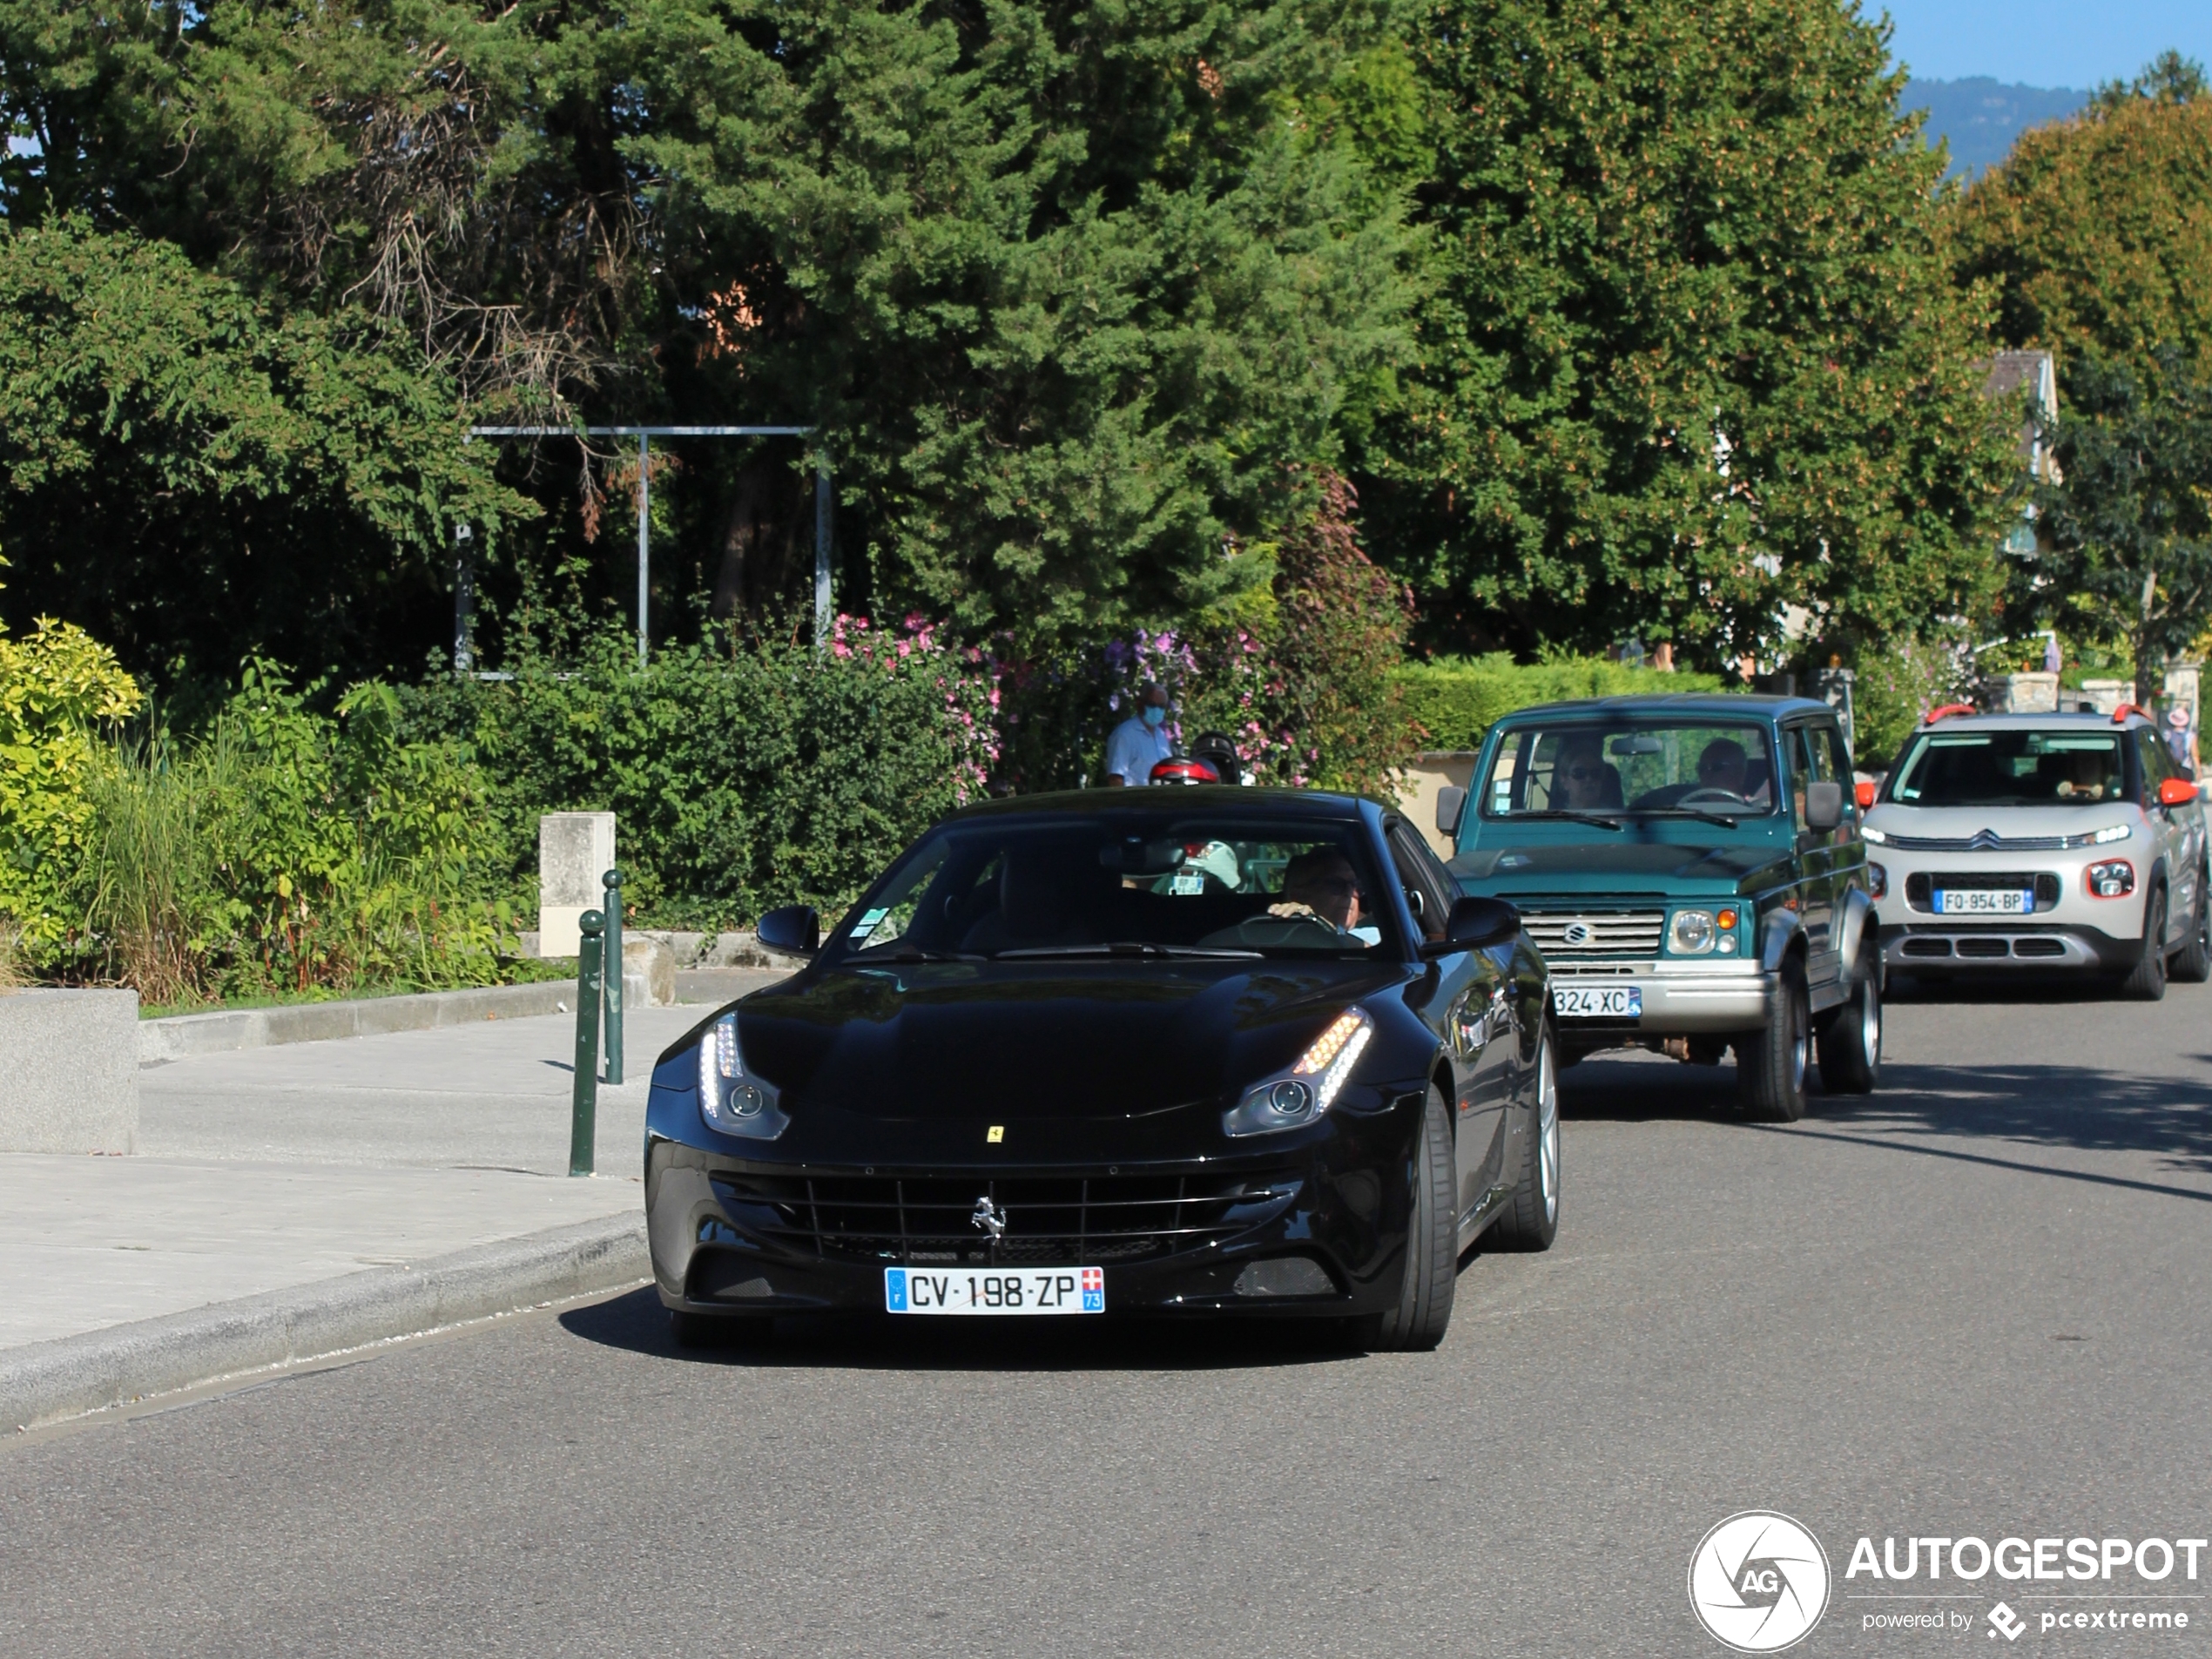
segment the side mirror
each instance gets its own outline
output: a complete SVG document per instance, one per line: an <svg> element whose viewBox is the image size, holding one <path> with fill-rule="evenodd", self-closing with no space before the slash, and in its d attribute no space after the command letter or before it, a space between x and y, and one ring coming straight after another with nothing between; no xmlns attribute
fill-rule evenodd
<svg viewBox="0 0 2212 1659"><path fill-rule="evenodd" d="M1841 822L1843 815L1842 786L1838 781L1809 782L1805 795L1805 818L1808 829L1817 832L1833 831Z"/></svg>
<svg viewBox="0 0 2212 1659"><path fill-rule="evenodd" d="M1855 798L1861 812L1870 812L1874 806L1878 791L1878 786L1873 780L1859 780L1855 786Z"/></svg>
<svg viewBox="0 0 2212 1659"><path fill-rule="evenodd" d="M1455 840L1460 822L1464 813L1468 792L1466 788L1456 786L1445 786L1439 790L1436 804L1436 829L1444 835Z"/></svg>
<svg viewBox="0 0 2212 1659"><path fill-rule="evenodd" d="M765 948L784 954L802 957L811 956L819 948L819 916L812 906L792 905L767 911L759 917L755 931L758 942Z"/></svg>
<svg viewBox="0 0 2212 1659"><path fill-rule="evenodd" d="M1465 950L1481 949L1512 941L1521 933L1521 922L1518 908L1505 900L1486 897L1462 897L1453 905L1442 940L1426 943L1422 954L1434 956Z"/></svg>
<svg viewBox="0 0 2212 1659"><path fill-rule="evenodd" d="M2188 804L2198 799L2198 788L2196 784L2186 779L2174 778L2162 780L2159 786L2157 799L2161 806L2168 807Z"/></svg>

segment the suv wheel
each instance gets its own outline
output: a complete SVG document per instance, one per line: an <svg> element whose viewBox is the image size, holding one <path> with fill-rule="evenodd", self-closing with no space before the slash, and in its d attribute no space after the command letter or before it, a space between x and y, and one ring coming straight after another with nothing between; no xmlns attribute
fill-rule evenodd
<svg viewBox="0 0 2212 1659"><path fill-rule="evenodd" d="M2193 921L2187 940L2173 959L2168 970L2171 978L2188 983L2202 983L2212 979L2212 893L2208 893L2206 873L2201 871L2195 884L2196 896Z"/></svg>
<svg viewBox="0 0 2212 1659"><path fill-rule="evenodd" d="M2135 967L2121 983L2121 995L2128 999L2155 1001L2163 999L2167 986L2167 952L2164 942L2168 917L2168 894L2163 886L2153 889L2146 907L2141 954Z"/></svg>
<svg viewBox="0 0 2212 1659"><path fill-rule="evenodd" d="M1818 1037L1818 1065L1824 1089L1835 1094L1868 1094L1879 1085L1883 1015L1879 948L1871 945L1862 948L1857 979L1848 1001L1830 1015Z"/></svg>
<svg viewBox="0 0 2212 1659"><path fill-rule="evenodd" d="M1738 1103L1744 1114L1754 1120L1794 1123L1805 1110L1805 1086L1811 1046L1809 997L1802 962L1792 957L1782 966L1775 1015L1768 1028L1737 1039Z"/></svg>

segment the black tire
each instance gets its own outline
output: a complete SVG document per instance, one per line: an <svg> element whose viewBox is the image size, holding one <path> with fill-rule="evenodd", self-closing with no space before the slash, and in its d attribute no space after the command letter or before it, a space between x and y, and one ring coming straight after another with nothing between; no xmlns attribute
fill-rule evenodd
<svg viewBox="0 0 2212 1659"><path fill-rule="evenodd" d="M1548 1250L1556 1237L1561 1190L1561 1139L1557 1100L1556 1066L1549 1035L1540 1042L1535 1101L1511 1198L1490 1228L1487 1242L1497 1249L1534 1252Z"/></svg>
<svg viewBox="0 0 2212 1659"><path fill-rule="evenodd" d="M2212 979L2212 892L2208 892L2208 876L2201 870L2196 883L2196 899L2192 926L2187 940L2168 965L2169 978L2186 983L2202 983Z"/></svg>
<svg viewBox="0 0 2212 1659"><path fill-rule="evenodd" d="M2146 905L2142 952L2134 969L2120 982L2120 995L2130 1000L2156 1001L2163 999L2167 987L2167 952L2164 943L2168 900L2166 889L2162 886L2154 888Z"/></svg>
<svg viewBox="0 0 2212 1659"><path fill-rule="evenodd" d="M1832 1012L1819 1035L1817 1047L1818 1067L1824 1089L1830 1094L1870 1094L1879 1085L1883 1018L1879 948L1871 944L1862 948L1858 974L1847 1002Z"/></svg>
<svg viewBox="0 0 2212 1659"><path fill-rule="evenodd" d="M678 1348L698 1350L718 1348L762 1335L771 1322L757 1315L725 1316L670 1310L671 1336Z"/></svg>
<svg viewBox="0 0 2212 1659"><path fill-rule="evenodd" d="M1768 1028L1737 1038L1738 1104L1746 1117L1766 1122L1795 1122L1803 1116L1806 1105L1805 1085L1811 1048L1809 999L1802 961L1792 956L1782 965L1775 1017Z"/></svg>
<svg viewBox="0 0 2212 1659"><path fill-rule="evenodd" d="M1366 1345L1377 1351L1427 1351L1434 1348L1443 1337L1450 1318L1457 1271L1456 1181L1450 1111L1440 1089L1430 1085L1414 1156L1413 1214L1409 1224L1406 1266L1398 1307L1373 1318Z"/></svg>

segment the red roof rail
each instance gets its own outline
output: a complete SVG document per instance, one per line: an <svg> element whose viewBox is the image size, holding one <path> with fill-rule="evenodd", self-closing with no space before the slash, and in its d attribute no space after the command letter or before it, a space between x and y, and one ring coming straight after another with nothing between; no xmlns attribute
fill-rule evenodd
<svg viewBox="0 0 2212 1659"><path fill-rule="evenodd" d="M2115 725L2124 725L2130 714L2138 714L2155 723L2156 716L2149 710L2134 704L2121 704L2114 711L2112 722Z"/></svg>
<svg viewBox="0 0 2212 1659"><path fill-rule="evenodd" d="M1973 705L1963 703L1955 703L1937 708L1924 718L1922 725L1932 725L1951 716L1961 714L1973 715L1979 712Z"/></svg>

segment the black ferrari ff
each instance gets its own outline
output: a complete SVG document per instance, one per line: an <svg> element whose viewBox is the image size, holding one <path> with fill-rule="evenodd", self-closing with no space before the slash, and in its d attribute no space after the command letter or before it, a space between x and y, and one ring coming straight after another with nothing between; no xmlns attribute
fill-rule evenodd
<svg viewBox="0 0 2212 1659"><path fill-rule="evenodd" d="M818 1310L867 1310L885 1317L1248 1315L1330 1318L1368 1347L1430 1348L1447 1329L1460 1258L1480 1234L1504 1248L1544 1250L1557 1229L1561 1159L1544 964L1503 900L1465 897L1423 839L1388 806L1353 795L1200 786L996 799L955 813L926 833L819 941L814 911L794 906L760 919L760 942L806 961L792 977L721 1009L658 1058L651 1080L644 1169L651 1251L659 1292L685 1343L727 1335L728 1322Z"/></svg>

